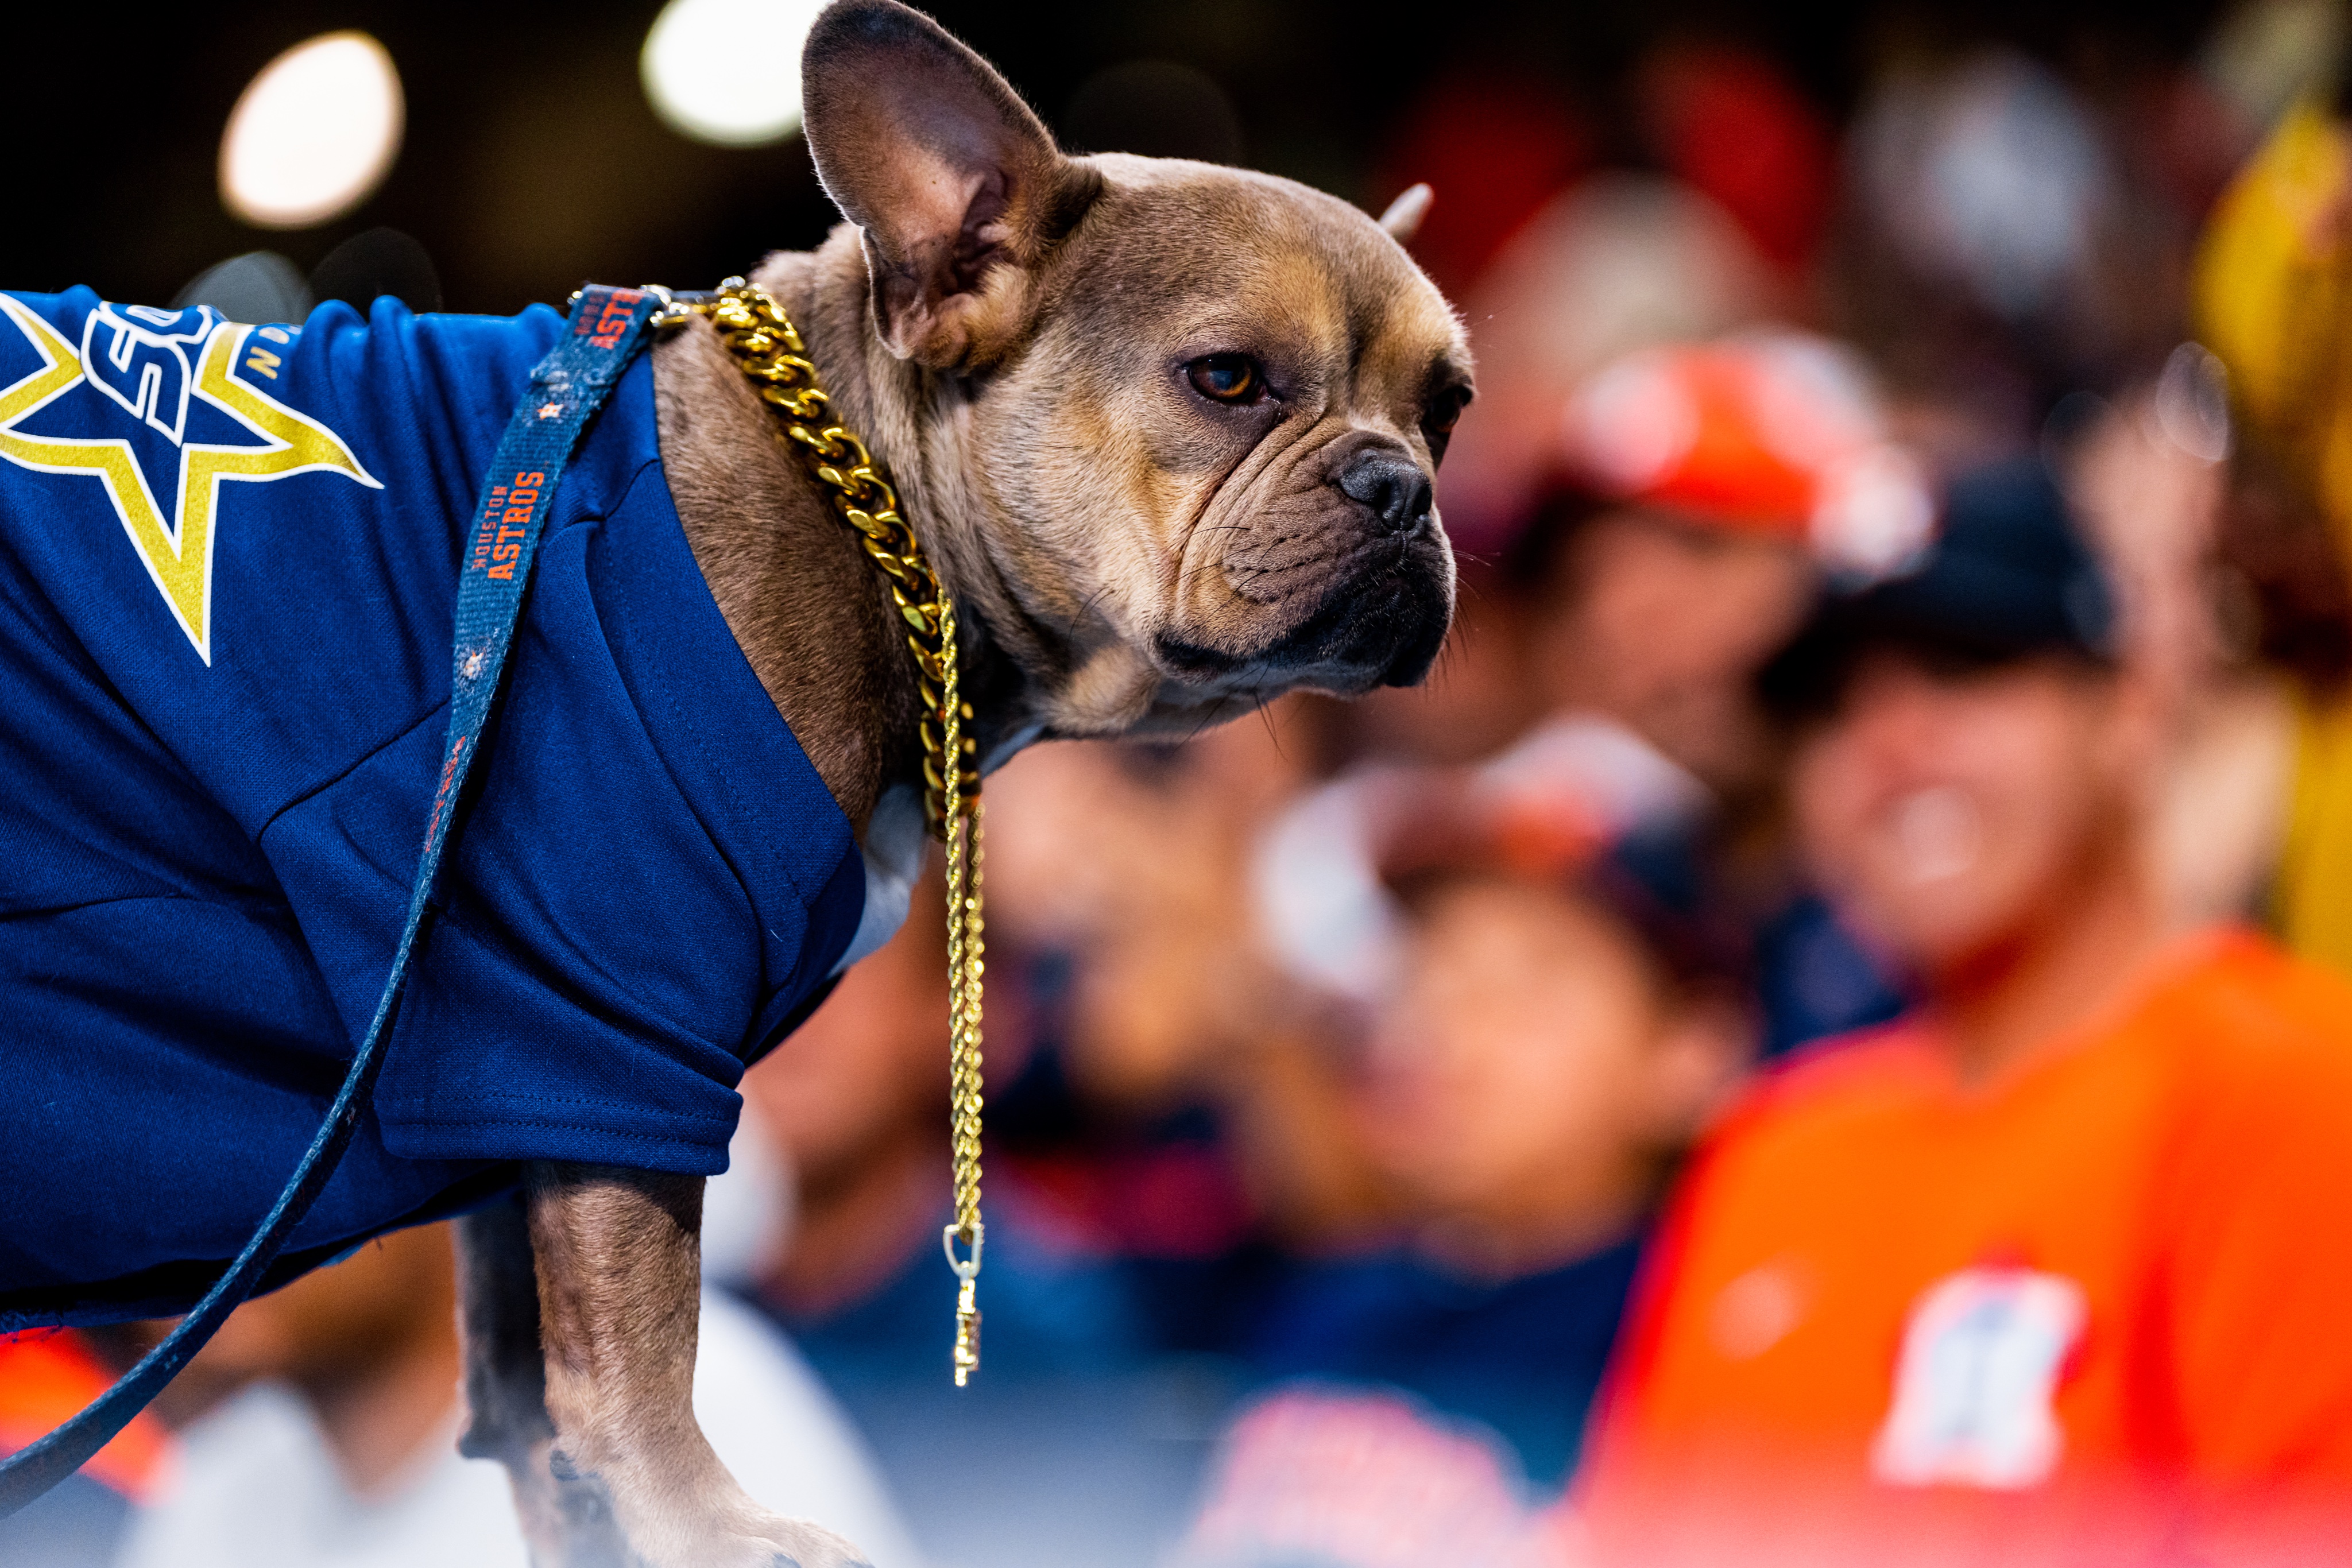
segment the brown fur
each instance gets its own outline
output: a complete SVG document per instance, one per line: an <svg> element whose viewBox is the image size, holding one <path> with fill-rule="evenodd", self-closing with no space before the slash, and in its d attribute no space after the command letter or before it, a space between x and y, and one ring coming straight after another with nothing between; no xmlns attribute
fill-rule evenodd
<svg viewBox="0 0 2352 1568"><path fill-rule="evenodd" d="M863 834L885 778L911 778L920 760L913 747L918 703L911 665L877 571L793 453L783 447L772 417L706 322L696 320L655 348L656 413L668 484L691 549L739 645L856 831ZM823 313L802 309L794 319L815 336Z"/></svg>
<svg viewBox="0 0 2352 1568"><path fill-rule="evenodd" d="M1426 487L1452 414L1468 396L1468 361L1459 323L1392 237L1350 206L1283 180L1207 165L1115 156L1065 158L1017 96L968 49L894 0L842 0L819 19L806 51L804 98L811 152L849 223L815 253L772 256L756 276L797 323L841 418L881 460L962 618L961 656L987 767L1038 737L1188 731L1302 685L1346 695L1421 677L1451 612L1453 564ZM540 1166L528 1179L528 1238L514 1217L478 1216L464 1228L471 1451L506 1461L541 1563L836 1567L856 1557L836 1536L757 1510L711 1454L690 1409L698 1291L699 1179L603 1168ZM917 696L900 624L860 549L704 324L692 322L656 348L659 433L667 479L694 555L745 655L869 852L879 810L918 786ZM1217 402L1192 376L1205 356L1248 355L1274 395L1254 403ZM1393 210L1399 230L1416 221L1426 198Z"/></svg>

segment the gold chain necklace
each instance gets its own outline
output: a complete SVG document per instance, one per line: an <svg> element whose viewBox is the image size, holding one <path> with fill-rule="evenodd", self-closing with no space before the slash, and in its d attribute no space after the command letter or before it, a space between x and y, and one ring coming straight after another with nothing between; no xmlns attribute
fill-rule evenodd
<svg viewBox="0 0 2352 1568"><path fill-rule="evenodd" d="M907 626L921 698L926 813L931 833L946 844L954 1217L941 1237L948 1260L960 1281L952 1363L955 1385L962 1387L979 1365L980 1315L975 1296L984 1231L981 1215L982 919L982 822L976 739L964 732L972 710L960 697L955 609L901 511L895 490L858 436L836 422L803 340L780 303L741 277L730 277L708 298L675 299L653 319L656 327L675 327L695 314L710 319L721 343L778 420L780 437L794 444L881 574Z"/></svg>

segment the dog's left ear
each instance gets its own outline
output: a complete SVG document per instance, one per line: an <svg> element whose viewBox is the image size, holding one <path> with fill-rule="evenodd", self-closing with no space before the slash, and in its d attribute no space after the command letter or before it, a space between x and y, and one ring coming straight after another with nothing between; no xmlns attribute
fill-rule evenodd
<svg viewBox="0 0 2352 1568"><path fill-rule="evenodd" d="M1409 187L1392 201L1378 220L1379 225L1401 245L1411 245L1434 201L1433 190L1427 183L1421 183Z"/></svg>
<svg viewBox="0 0 2352 1568"><path fill-rule="evenodd" d="M876 320L889 350L936 370L969 370L995 359L1016 338L1032 313L1034 268L1083 214L1100 184L1095 171L1064 157L1043 124L996 70L928 17L893 0L838 0L817 18L803 53L803 117L808 143L824 185L847 218L864 231Z"/></svg>

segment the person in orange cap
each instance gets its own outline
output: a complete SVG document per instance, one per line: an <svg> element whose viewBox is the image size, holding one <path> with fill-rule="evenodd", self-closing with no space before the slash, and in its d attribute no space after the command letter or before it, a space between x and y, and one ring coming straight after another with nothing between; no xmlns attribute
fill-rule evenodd
<svg viewBox="0 0 2352 1568"><path fill-rule="evenodd" d="M1725 888L1753 921L1768 1052L1891 1015L1898 998L1794 869L1777 821L1775 741L1750 690L1755 671L1797 625L1821 580L1865 581L1907 564L1927 537L1933 508L1919 465L1895 440L1871 379L1853 352L1824 338L1776 329L1634 351L1606 365L1561 407L1554 439L1560 491L1508 563L1533 590L1532 672L1557 722L1602 719L1621 726L1699 781L1713 798L1720 837L1738 846Z"/></svg>
<svg viewBox="0 0 2352 1568"><path fill-rule="evenodd" d="M2242 929L2168 930L2140 844L2159 729L2128 665L2116 664L2113 598L2037 460L1964 475L1951 488L1942 537L1916 571L1829 602L1768 671L1767 688L1799 728L1791 792L1809 858L1843 906L1916 977L1923 1004L1895 1026L1801 1055L1765 1077L1707 1140L1675 1199L1612 1374L1570 1539L1608 1565L2263 1564L2344 1561L2352 1546L2352 987Z"/></svg>
<svg viewBox="0 0 2352 1568"><path fill-rule="evenodd" d="M1899 567L1925 539L1932 512L1917 465L1890 438L1868 379L1853 355L1825 340L1784 330L1635 351L1607 365L1568 401L1557 434L1561 497L1518 549L1524 566L1560 611L1537 640L1536 663L1555 706L1614 716L1719 790L1738 795L1763 780L1769 758L1746 688L1755 669L1800 619L1820 573L1871 577Z"/></svg>

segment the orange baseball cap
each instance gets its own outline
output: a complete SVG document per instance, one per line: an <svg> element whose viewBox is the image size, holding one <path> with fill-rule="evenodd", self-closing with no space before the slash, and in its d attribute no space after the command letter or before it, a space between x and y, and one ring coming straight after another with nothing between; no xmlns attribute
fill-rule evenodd
<svg viewBox="0 0 2352 1568"><path fill-rule="evenodd" d="M1687 522L1802 544L1833 572L1875 578L1898 570L1923 549L1932 532L1934 506L1921 465L1892 440L1869 377L1854 354L1824 339L1775 329L1707 342L1643 349L1615 361L1589 380L1569 401L1560 424L1565 466L1577 480L1609 500L1668 512Z"/></svg>

